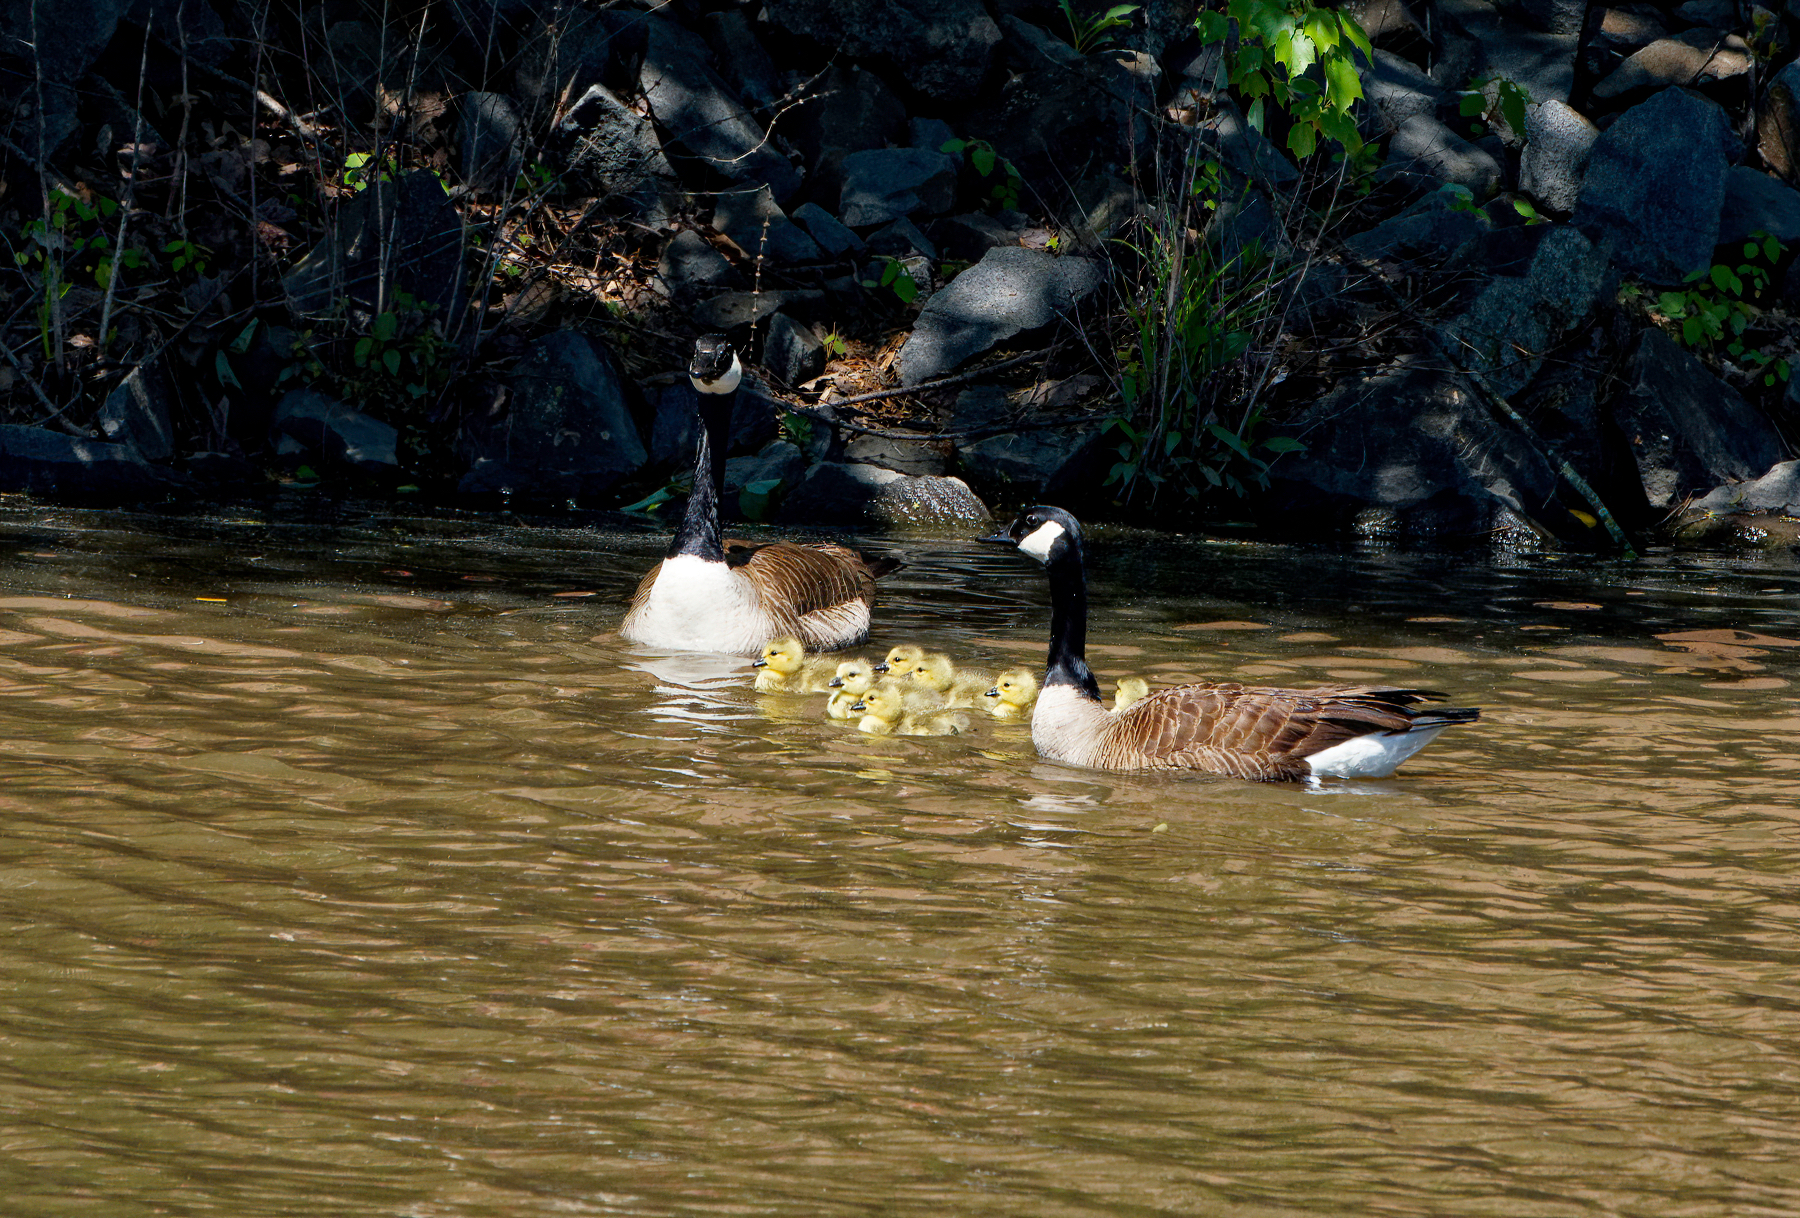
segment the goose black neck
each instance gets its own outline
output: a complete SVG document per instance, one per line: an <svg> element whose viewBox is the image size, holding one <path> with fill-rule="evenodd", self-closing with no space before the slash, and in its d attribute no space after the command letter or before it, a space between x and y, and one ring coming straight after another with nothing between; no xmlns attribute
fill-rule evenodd
<svg viewBox="0 0 1800 1218"><path fill-rule="evenodd" d="M1050 644L1045 685L1071 685L1096 701L1100 699L1099 687L1085 660L1085 649L1088 608L1084 564L1079 545L1075 544L1062 549L1047 565L1052 607Z"/></svg>
<svg viewBox="0 0 1800 1218"><path fill-rule="evenodd" d="M719 507L724 495L724 454L728 444L732 409L736 393L718 395L701 395L699 410L700 421L691 491L684 516L668 550L668 556L689 555L715 561L724 561L724 554L719 525Z"/></svg>

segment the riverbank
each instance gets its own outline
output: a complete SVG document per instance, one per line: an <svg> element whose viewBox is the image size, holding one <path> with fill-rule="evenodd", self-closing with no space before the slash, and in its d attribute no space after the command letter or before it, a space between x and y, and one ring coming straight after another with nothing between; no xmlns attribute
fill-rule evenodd
<svg viewBox="0 0 1800 1218"><path fill-rule="evenodd" d="M840 527L975 524L1022 502L1053 498L1090 517L1241 532L1622 551L1659 542L1787 545L1799 405L1787 361L1800 359L1791 245L1800 244L1792 19L1757 10L1742 30L1729 6L1520 8L1469 1L1358 9L1373 51L1357 56L1356 155L1294 154L1293 123L1274 106L1259 133L1228 80L1245 43L1202 44L1192 4L1150 3L1108 26L1100 13L1027 3L676 5L515 3L369 13L352 4L290 10L228 0L36 6L0 5L8 46L43 48L0 62L8 120L0 232L11 244L0 390L0 488L78 503L249 502L296 487L473 509L630 511L652 523L678 505L692 445L692 395L679 371L696 333L726 331L753 363L730 462L731 506L747 519Z"/></svg>

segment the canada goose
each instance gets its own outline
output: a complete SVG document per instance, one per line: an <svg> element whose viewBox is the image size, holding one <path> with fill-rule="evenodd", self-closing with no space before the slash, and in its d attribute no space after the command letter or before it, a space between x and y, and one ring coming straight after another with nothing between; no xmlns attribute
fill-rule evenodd
<svg viewBox="0 0 1800 1218"><path fill-rule="evenodd" d="M1197 683L1161 689L1122 711L1107 712L1085 658L1087 605L1082 538L1078 522L1062 509L1040 506L1025 510L1005 533L985 540L1013 545L1045 566L1050 581L1052 612L1047 674L1031 720L1035 747L1046 758L1100 769L1192 769L1257 780L1295 780L1310 776L1385 777L1449 726L1479 719L1477 708L1416 711L1413 704L1443 697L1431 691L1371 686L1334 686L1305 690L1246 687L1235 683Z"/></svg>
<svg viewBox="0 0 1800 1218"><path fill-rule="evenodd" d="M879 674L891 673L902 674L910 671L911 667L924 658L926 653L922 647L912 644L900 644L891 648L884 660L874 666L874 671Z"/></svg>
<svg viewBox="0 0 1800 1218"><path fill-rule="evenodd" d="M992 700L989 710L994 717L1005 719L1023 717L1029 713L1038 695L1039 686L1035 675L1025 668L1004 671L996 680L995 686L986 691L985 697Z"/></svg>
<svg viewBox="0 0 1800 1218"><path fill-rule="evenodd" d="M943 695L947 704L953 707L972 707L978 705L977 700L995 683L989 675L976 670L958 669L948 656L934 652L923 657L906 672L907 677L920 687L937 691Z"/></svg>
<svg viewBox="0 0 1800 1218"><path fill-rule="evenodd" d="M799 640L790 636L775 640L767 644L753 666L763 670L756 675L755 687L758 692L802 693L827 692L836 667L828 660L808 660Z"/></svg>
<svg viewBox="0 0 1800 1218"><path fill-rule="evenodd" d="M859 730L875 734L926 735L951 735L966 732L970 726L968 716L956 711L943 710L914 712L906 709L905 695L896 684L882 682L869 689L852 709L863 714L858 723Z"/></svg>
<svg viewBox="0 0 1800 1218"><path fill-rule="evenodd" d="M1115 713L1123 710L1147 697L1149 693L1149 685L1145 679L1138 677L1123 677L1118 680L1115 687L1114 703L1111 709Z"/></svg>
<svg viewBox="0 0 1800 1218"><path fill-rule="evenodd" d="M742 365L726 338L717 334L697 339L688 375L700 397L700 421L692 488L686 511L663 560L641 580L619 632L625 639L667 649L756 655L768 640L793 635L809 650L833 650L866 640L878 577L900 565L890 560L870 560L848 548L827 544L722 542L717 511L724 487L724 456Z"/></svg>

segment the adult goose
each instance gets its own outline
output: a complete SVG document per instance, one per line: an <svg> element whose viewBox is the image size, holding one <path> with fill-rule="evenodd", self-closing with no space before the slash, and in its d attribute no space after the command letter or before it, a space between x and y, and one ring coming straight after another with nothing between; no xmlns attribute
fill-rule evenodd
<svg viewBox="0 0 1800 1218"><path fill-rule="evenodd" d="M1087 605L1082 537L1078 521L1061 509L1039 505L1020 514L1007 532L984 540L1013 545L1045 566L1051 587L1052 619L1047 673L1032 715L1033 743L1045 758L1101 769L1189 769L1260 781L1299 780L1310 776L1385 777L1449 726L1478 720L1479 709L1416 710L1414 704L1443 698L1432 691L1371 686L1330 686L1304 690L1249 687L1234 683L1197 683L1161 689L1119 711L1108 711L1085 660Z"/></svg>
<svg viewBox="0 0 1800 1218"><path fill-rule="evenodd" d="M853 550L832 544L754 543L722 540L717 512L724 492L724 455L729 439L732 410L744 370L726 337L714 334L697 340L688 375L701 401L692 489L683 518L664 559L642 578L620 630L625 639L669 650L713 652L756 656L770 640L792 635L809 651L832 650L867 640L877 578L900 565L890 560L869 560Z"/></svg>

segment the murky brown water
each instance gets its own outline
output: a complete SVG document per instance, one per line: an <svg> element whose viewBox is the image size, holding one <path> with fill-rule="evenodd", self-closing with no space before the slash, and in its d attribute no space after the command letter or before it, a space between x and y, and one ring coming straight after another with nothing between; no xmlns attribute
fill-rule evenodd
<svg viewBox="0 0 1800 1218"><path fill-rule="evenodd" d="M1230 673L1276 682L1391 679L1441 688L1488 711L1480 727L1447 735L1390 782L1291 787L1080 772L1037 761L1024 729L983 727L976 739L874 739L823 721L815 702L757 697L731 662L650 657L614 639L622 595L656 551L654 540L438 520L312 528L247 520L180 524L14 506L0 511L0 1206L7 1215L866 1215L1786 1215L1800 1211L1800 758L1800 574L1790 560L1660 560L1612 568L1582 559L1346 554L1101 535L1095 552L1095 667L1165 681ZM989 664L1041 656L1047 596L1035 567L968 542L888 538L874 543L904 557L876 642L916 639Z"/></svg>

